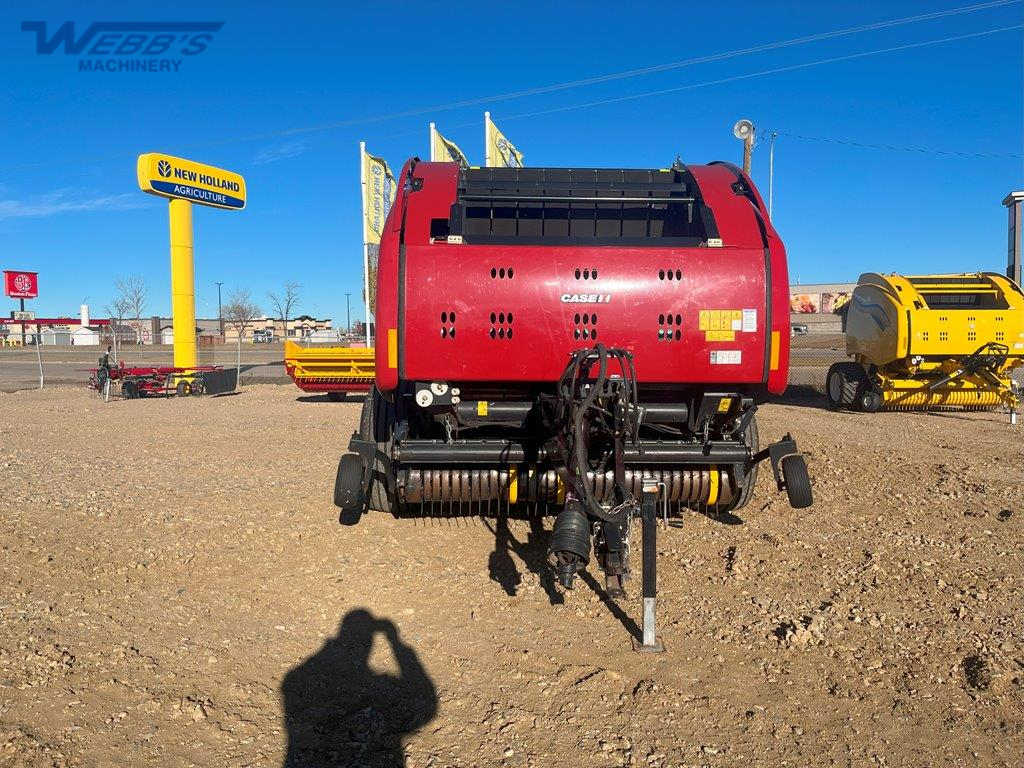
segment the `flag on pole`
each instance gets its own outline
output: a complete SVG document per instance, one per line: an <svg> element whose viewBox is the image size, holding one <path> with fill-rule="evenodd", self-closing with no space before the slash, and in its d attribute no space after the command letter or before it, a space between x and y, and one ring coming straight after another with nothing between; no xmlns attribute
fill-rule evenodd
<svg viewBox="0 0 1024 768"><path fill-rule="evenodd" d="M365 310L365 339L368 347L373 346L371 316L375 309L377 267L380 242L386 220L396 195L395 177L384 159L368 154L365 149L365 142L360 142L360 172L363 230L363 294Z"/></svg>
<svg viewBox="0 0 1024 768"><path fill-rule="evenodd" d="M516 168L523 167L523 154L510 143L492 121L489 112L485 112L485 166L490 167L507 167Z"/></svg>
<svg viewBox="0 0 1024 768"><path fill-rule="evenodd" d="M430 123L430 157L432 162L454 162L459 164L463 168L468 168L470 165L465 155L455 143L447 139L438 132L434 123Z"/></svg>
<svg viewBox="0 0 1024 768"><path fill-rule="evenodd" d="M364 244L379 244L385 221L396 194L395 177L384 159L371 155L365 151L365 144L361 144L361 179L363 190L363 218Z"/></svg>

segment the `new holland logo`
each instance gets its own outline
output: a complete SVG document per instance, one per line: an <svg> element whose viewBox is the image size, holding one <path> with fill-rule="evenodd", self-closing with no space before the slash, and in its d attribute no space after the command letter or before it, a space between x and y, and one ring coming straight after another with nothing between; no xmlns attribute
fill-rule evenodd
<svg viewBox="0 0 1024 768"><path fill-rule="evenodd" d="M577 294L565 293L561 295L560 300L563 303L582 303L591 304L610 303L611 298L611 294Z"/></svg>
<svg viewBox="0 0 1024 768"><path fill-rule="evenodd" d="M158 161L157 169L160 176L166 178L171 177L172 168L169 162L165 160Z"/></svg>

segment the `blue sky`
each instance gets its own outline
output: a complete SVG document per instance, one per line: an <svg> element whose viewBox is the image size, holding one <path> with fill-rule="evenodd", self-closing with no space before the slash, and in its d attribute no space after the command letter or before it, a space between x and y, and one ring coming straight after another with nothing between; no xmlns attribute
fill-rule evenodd
<svg viewBox="0 0 1024 768"><path fill-rule="evenodd" d="M480 163L485 107L531 166L665 167L678 153L686 163L740 159L740 144L730 134L735 119L749 117L760 130L864 143L1014 157L1000 159L872 149L780 136L776 145L775 222L789 248L792 282L851 280L864 271L928 272L1004 268L1006 243L1005 193L1024 186L1024 33L1018 29L767 74L772 70L1024 24L1024 3L1017 2L947 17L823 40L559 91L402 117L398 113L694 58L972 4L972 0L945 2L782 2L742 5L641 2L587 2L498 4L449 2L435 10L414 3L101 3L45 3L0 5L0 66L6 74L0 93L0 267L39 270L42 296L30 304L41 316L72 312L85 300L97 316L114 295L113 277L136 273L148 280L151 312L169 312L167 204L137 191L134 158L143 151L164 151L238 171L248 179L249 203L244 212L195 209L197 313L216 316L216 281L248 289L267 311L266 292L290 280L303 285L298 311L345 321L345 292L352 293L352 318L360 316L361 274L358 143L362 138L397 171L409 155L426 156L429 120ZM23 20L76 21L76 35L94 21L224 21L207 50L168 73L79 73L77 55L36 55L34 35L20 30ZM754 178L767 194L768 143L755 150ZM582 106L659 90L661 95Z"/></svg>

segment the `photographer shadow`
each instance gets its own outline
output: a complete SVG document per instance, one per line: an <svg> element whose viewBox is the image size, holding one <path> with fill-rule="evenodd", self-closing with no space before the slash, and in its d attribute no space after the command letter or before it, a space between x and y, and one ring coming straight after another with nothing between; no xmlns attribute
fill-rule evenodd
<svg viewBox="0 0 1024 768"><path fill-rule="evenodd" d="M327 640L317 652L287 674L281 687L288 743L283 768L320 768L324 766L365 766L372 768L404 766L403 738L423 727L435 716L438 706L437 690L413 649L402 641L393 622L375 617L367 610L357 609L348 613L341 622L337 636ZM398 668L398 675L373 671L369 665L371 651L378 634L389 644Z"/></svg>

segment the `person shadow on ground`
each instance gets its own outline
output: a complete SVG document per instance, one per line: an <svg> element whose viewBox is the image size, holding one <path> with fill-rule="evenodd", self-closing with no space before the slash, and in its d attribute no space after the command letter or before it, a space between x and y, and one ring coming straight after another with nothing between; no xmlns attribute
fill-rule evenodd
<svg viewBox="0 0 1024 768"><path fill-rule="evenodd" d="M488 567L491 580L496 581L509 596L517 595L523 578L511 554L516 554L528 570L536 575L551 604L562 604L565 598L557 591L551 571L547 564L547 547L550 532L545 530L541 517L531 517L529 521L530 529L525 541L521 542L511 533L508 516L500 516L493 521L485 521L485 525L495 534L495 546L488 559Z"/></svg>
<svg viewBox="0 0 1024 768"><path fill-rule="evenodd" d="M425 725L435 716L438 707L437 690L413 649L402 641L393 621L375 617L367 610L355 609L342 618L337 636L327 640L319 650L286 675L281 687L287 736L287 748L283 768L365 767L380 768L405 765L402 739ZM389 644L399 671L397 675L375 672L369 668L370 653L378 636Z"/></svg>

